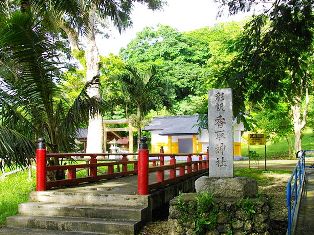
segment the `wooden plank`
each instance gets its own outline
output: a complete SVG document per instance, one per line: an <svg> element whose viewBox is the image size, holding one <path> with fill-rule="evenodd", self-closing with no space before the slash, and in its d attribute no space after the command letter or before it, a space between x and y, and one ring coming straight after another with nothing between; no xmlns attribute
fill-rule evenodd
<svg viewBox="0 0 314 235"><path fill-rule="evenodd" d="M118 131L123 131L127 132L131 129L128 127L122 128L114 127L116 128L111 128L107 127L106 131L107 129L107 133L109 131L113 132ZM132 131L136 131L135 127L134 129L133 127Z"/></svg>
<svg viewBox="0 0 314 235"><path fill-rule="evenodd" d="M129 120L127 119L118 119L116 120L103 120L103 123L106 124L129 124Z"/></svg>

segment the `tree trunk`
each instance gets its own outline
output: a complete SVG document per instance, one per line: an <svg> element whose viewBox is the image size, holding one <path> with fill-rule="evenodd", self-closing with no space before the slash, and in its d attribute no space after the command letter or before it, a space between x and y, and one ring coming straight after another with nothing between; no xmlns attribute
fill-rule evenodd
<svg viewBox="0 0 314 235"><path fill-rule="evenodd" d="M294 138L295 136L294 151L296 152L301 150L302 148L301 141L301 137L302 131L306 124L306 119L309 101L309 99L308 90L306 90L305 104L303 108L302 106L302 98L300 97L295 97L294 99L294 103L291 107L292 112L293 116Z"/></svg>
<svg viewBox="0 0 314 235"><path fill-rule="evenodd" d="M292 144L290 139L289 136L285 136L286 142L287 140L288 150L288 154L290 158L293 156L292 152L293 154Z"/></svg>
<svg viewBox="0 0 314 235"><path fill-rule="evenodd" d="M96 6L94 5L90 8L89 14L86 38L87 46L85 51L86 67L86 81L92 81L95 76L98 76L99 72L99 54L95 39L96 31ZM100 113L90 117L88 127L87 143L86 152L91 153L99 153L103 152L103 128L102 117ZM70 45L72 53L74 53L80 49L78 42L78 36L77 32L66 23L61 21L60 24L61 29L66 33L69 40ZM91 97L95 97L100 99L99 83L94 83L88 90L88 95Z"/></svg>
<svg viewBox="0 0 314 235"><path fill-rule="evenodd" d="M86 59L86 77L87 81L91 81L95 76L98 76L99 72L99 54L95 39L96 19L96 7L94 4L89 13L89 22L87 36L86 35L87 42L86 55L85 53ZM99 153L103 152L103 128L102 117L100 113L98 113L93 116L90 116L88 128L87 143L87 147L86 152L91 153ZM99 83L95 83L88 89L88 93L90 97L95 97L99 99L101 98L100 96Z"/></svg>

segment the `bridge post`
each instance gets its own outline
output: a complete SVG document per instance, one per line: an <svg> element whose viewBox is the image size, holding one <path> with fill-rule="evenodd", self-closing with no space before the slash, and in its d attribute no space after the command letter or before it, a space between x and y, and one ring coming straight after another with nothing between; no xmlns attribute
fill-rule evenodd
<svg viewBox="0 0 314 235"><path fill-rule="evenodd" d="M147 139L146 137L142 137L139 145L138 158L138 194L141 195L148 195L148 177L149 159L149 152L147 143Z"/></svg>
<svg viewBox="0 0 314 235"><path fill-rule="evenodd" d="M164 170L160 170L158 171L157 172L157 182L159 182L159 183L164 181ZM161 155L159 157L160 162L159 164L160 166L164 166L164 154L163 156L164 151L163 146L161 146L160 151Z"/></svg>
<svg viewBox="0 0 314 235"><path fill-rule="evenodd" d="M207 169L207 156L205 155L204 154L203 159L202 168L205 169Z"/></svg>
<svg viewBox="0 0 314 235"><path fill-rule="evenodd" d="M76 169L74 168L72 169L68 169L67 176L68 179L75 179L76 177Z"/></svg>
<svg viewBox="0 0 314 235"><path fill-rule="evenodd" d="M96 177L97 175L97 166L90 166L90 176L92 177ZM90 164L97 164L97 158L96 158L97 156L95 155L91 155Z"/></svg>
<svg viewBox="0 0 314 235"><path fill-rule="evenodd" d="M46 168L46 149L45 142L43 138L39 138L37 143L36 156L36 191L45 191L47 187L46 186L47 171Z"/></svg>
<svg viewBox="0 0 314 235"><path fill-rule="evenodd" d="M199 161L201 161L199 164L199 170L202 170L203 168L203 161L202 163L203 159L202 154L199 154Z"/></svg>
<svg viewBox="0 0 314 235"><path fill-rule="evenodd" d="M193 163L193 172L197 172L199 170L198 165L198 163Z"/></svg>
<svg viewBox="0 0 314 235"><path fill-rule="evenodd" d="M126 154L123 154L122 157L121 161L122 163L122 172L127 172L128 170L127 165L128 167L128 159Z"/></svg>
<svg viewBox="0 0 314 235"><path fill-rule="evenodd" d="M169 178L172 179L176 178L176 170L175 166L176 164L176 160L174 155L171 155L170 158L170 165L171 165L175 168L170 169Z"/></svg>
<svg viewBox="0 0 314 235"><path fill-rule="evenodd" d="M109 175L114 173L114 165L108 165L108 175Z"/></svg>
<svg viewBox="0 0 314 235"><path fill-rule="evenodd" d="M187 172L188 174L192 172L192 156L190 153L187 158L187 163L189 163L189 165L187 167Z"/></svg>

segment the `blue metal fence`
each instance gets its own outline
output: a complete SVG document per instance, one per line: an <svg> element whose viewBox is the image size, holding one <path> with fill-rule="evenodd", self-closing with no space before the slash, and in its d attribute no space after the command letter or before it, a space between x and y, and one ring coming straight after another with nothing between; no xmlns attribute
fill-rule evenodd
<svg viewBox="0 0 314 235"><path fill-rule="evenodd" d="M294 231L297 218L298 211L302 194L305 177L305 159L306 151L300 151L296 154L299 159L293 172L287 184L286 191L286 200L288 211L288 225L287 234L289 235L293 234Z"/></svg>

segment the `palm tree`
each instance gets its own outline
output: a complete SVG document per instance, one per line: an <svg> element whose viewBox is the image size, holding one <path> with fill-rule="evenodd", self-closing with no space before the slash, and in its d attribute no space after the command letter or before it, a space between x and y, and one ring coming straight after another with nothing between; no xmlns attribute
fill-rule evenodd
<svg viewBox="0 0 314 235"><path fill-rule="evenodd" d="M18 5L13 5L17 2L6 0L0 2L0 80L1 84L0 107L1 115L0 132L1 136L0 141L0 157L5 159L7 164L14 163L25 166L27 158L33 156L33 141L40 136L45 136L50 151L67 151L73 147L73 139L75 128L89 115L82 110L88 110L90 105L97 106L99 97L97 93L99 89L97 83L93 85L96 96L89 98L87 90L98 74L98 52L95 41L95 36L98 24L96 19L110 17L120 30L130 24L130 13L134 2L147 3L150 9L158 9L163 1L155 0L102 1L52 0L47 1L39 0L21 0ZM60 38L60 28L68 37L73 52L81 50L79 42L79 35L88 35L89 47L86 52L86 61L93 62L85 65L87 71L94 71L87 76L87 83L80 95L73 104L67 104L68 100L62 99L59 83L60 73L60 67L56 44ZM92 109L89 117L93 118L98 113L98 109Z"/></svg>
<svg viewBox="0 0 314 235"><path fill-rule="evenodd" d="M130 116L131 118L132 125L138 129L138 145L140 140L141 136L142 129L145 124L145 116L149 111L153 109L157 109L165 106L170 108L171 102L171 95L169 84L165 80L161 79L157 76L157 71L155 66L151 66L148 70L144 72L140 72L136 67L129 65L125 65L126 72L119 75L115 78L122 83L121 89L125 97L124 100L128 103L130 107L135 107L136 113Z"/></svg>
<svg viewBox="0 0 314 235"><path fill-rule="evenodd" d="M153 10L161 8L163 4L163 0L120 0L116 1L98 0L71 0L67 1L53 0L48 1L36 0L45 6L44 12L45 18L50 24L50 27L60 30L61 29L67 36L69 40L72 53L78 55L80 51L84 51L85 60L84 60L84 66L86 69L86 81L91 81L91 79L99 74L99 52L96 43L96 37L97 33L103 32L107 25L109 18L120 31L131 25L131 20L130 16L133 5L136 2L144 4L147 4L148 8ZM100 114L97 114L89 119L87 142L87 152L102 152L103 141L102 122L102 118ZM100 98L100 92L99 87L95 86L93 88L89 88L88 92L89 96L93 97ZM80 35L84 35L86 46L85 51L80 44Z"/></svg>
<svg viewBox="0 0 314 235"><path fill-rule="evenodd" d="M27 164L29 158L33 156L34 152L33 143L39 137L44 137L48 146L48 150L55 152L62 151L71 151L74 147L74 143L75 133L78 127L83 123L88 121L89 115L97 113L101 106L100 100L87 96L87 88L97 79L94 79L87 83L73 103L69 104L67 100L62 96L62 90L60 90L60 62L54 35L46 31L39 15L36 15L36 11L29 10L25 11L13 10L12 12L4 3L0 3L0 77L1 81L0 90L0 110L1 114L0 129L0 158L4 159L6 164L16 164L22 166Z"/></svg>

